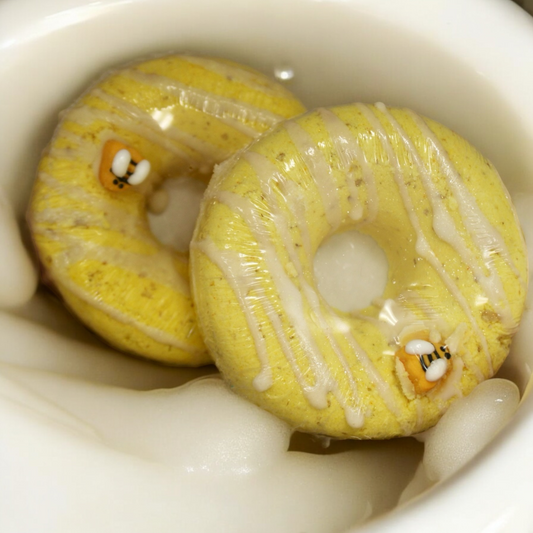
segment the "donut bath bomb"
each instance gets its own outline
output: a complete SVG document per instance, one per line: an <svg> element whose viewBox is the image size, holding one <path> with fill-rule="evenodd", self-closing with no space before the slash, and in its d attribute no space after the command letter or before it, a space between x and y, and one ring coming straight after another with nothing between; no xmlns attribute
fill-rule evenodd
<svg viewBox="0 0 533 533"><path fill-rule="evenodd" d="M146 214L146 201L164 180L188 175L207 182L215 166L280 121L304 112L303 106L284 88L258 72L225 60L173 55L151 60L112 72L91 88L65 113L40 163L28 214L29 224L46 279L60 294L70 309L90 328L115 347L126 352L172 364L198 366L211 361L198 330L190 292L187 254L179 253L161 244L150 232Z"/></svg>
<svg viewBox="0 0 533 533"><path fill-rule="evenodd" d="M414 434L433 426L455 398L468 394L478 383L494 375L504 361L524 307L528 278L525 245L510 199L494 167L466 141L448 129L409 110L358 104L318 110L281 124L234 159L218 167L206 191L191 247L191 279L200 325L215 362L234 391L280 417L299 430L342 438L381 439ZM354 228L372 237L386 253L389 277L383 295L366 308L348 314L330 306L319 293L313 269L314 256L321 243L332 234Z"/></svg>

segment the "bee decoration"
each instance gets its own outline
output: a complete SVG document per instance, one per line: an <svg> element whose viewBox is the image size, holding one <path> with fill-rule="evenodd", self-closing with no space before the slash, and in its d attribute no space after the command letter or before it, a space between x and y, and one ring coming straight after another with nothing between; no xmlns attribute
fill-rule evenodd
<svg viewBox="0 0 533 533"><path fill-rule="evenodd" d="M446 345L436 345L428 341L420 339L416 339L410 341L396 352L396 355L402 363L417 394L423 394L434 388L441 379L447 374L449 366L448 363L452 356Z"/></svg>
<svg viewBox="0 0 533 533"><path fill-rule="evenodd" d="M104 188L111 191L116 191L127 188L133 185L139 185L146 179L150 172L150 162L142 157L140 153L135 149L115 140L108 140L103 147L102 156L99 172L99 179Z"/></svg>

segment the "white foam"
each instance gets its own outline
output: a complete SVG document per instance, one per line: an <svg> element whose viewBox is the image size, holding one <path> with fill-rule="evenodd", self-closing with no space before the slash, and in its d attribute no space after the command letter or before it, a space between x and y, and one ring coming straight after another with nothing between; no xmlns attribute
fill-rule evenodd
<svg viewBox="0 0 533 533"><path fill-rule="evenodd" d="M286 424L228 391L219 379L208 378L174 390L142 392L106 387L7 365L0 365L4 385L0 397L0 427L10 429L0 433L0 531L32 531L38 523L40 533L65 531L90 532L166 533L170 531L193 533L219 531L244 532L321 532L340 531L394 505L416 462L416 454L402 452L383 445L326 456L287 451L291 431Z"/></svg>
<svg viewBox="0 0 533 533"><path fill-rule="evenodd" d="M486 446L510 419L517 409L520 398L518 388L512 382L501 379L492 379L478 385L470 395L454 403L431 432L425 443L425 450L423 462L429 479L436 481L442 481L457 471Z"/></svg>
<svg viewBox="0 0 533 533"><path fill-rule="evenodd" d="M508 380L500 379L492 379L479 384L469 396L456 401L451 406L435 427L420 436L425 445L424 457L413 479L403 493L399 503L404 503L438 482L445 480L459 470L485 447L506 424L514 414L520 401L520 396L517 386Z"/></svg>

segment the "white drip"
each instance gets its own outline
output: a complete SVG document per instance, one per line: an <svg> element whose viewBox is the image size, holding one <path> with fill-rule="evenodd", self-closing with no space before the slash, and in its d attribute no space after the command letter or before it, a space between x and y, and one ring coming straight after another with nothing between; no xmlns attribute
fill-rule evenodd
<svg viewBox="0 0 533 533"><path fill-rule="evenodd" d="M123 75L139 82L153 86L160 90L177 97L181 106L195 109L211 116L253 138L258 137L261 133L246 125L246 123L254 124L268 129L278 123L283 117L267 110L261 109L246 103L218 95L217 96L197 88L189 87L175 80L154 74L145 73L135 69L124 71Z"/></svg>
<svg viewBox="0 0 533 533"><path fill-rule="evenodd" d="M361 167L362 173L362 179L365 185L367 194L367 200L366 205L368 212L366 218L361 222L370 223L376 218L378 211L378 196L374 177L369 164L363 151L353 136L346 124L335 115L332 111L322 108L319 113L329 133L339 158L341 170L345 173L351 197L350 204L351 205L350 216L354 221L359 221L363 215L363 209L359 199L358 189L354 181L351 168L354 163L358 163Z"/></svg>
<svg viewBox="0 0 533 533"><path fill-rule="evenodd" d="M153 340L162 344L175 347L193 355L200 355L205 353L205 349L195 347L181 341L171 334L137 320L131 316L120 311L115 307L104 302L101 299L93 297L68 278L63 278L61 284L77 297L121 323L132 326Z"/></svg>
<svg viewBox="0 0 533 533"><path fill-rule="evenodd" d="M450 159L445 149L422 118L410 112L420 129L426 137L426 142L430 145L438 159L442 170L445 175L457 201L465 225L470 231L472 238L482 252L486 265L492 267L491 255L495 253L499 254L520 281L524 287L528 285L516 266L501 234L490 223L479 207L474 196L469 191Z"/></svg>
<svg viewBox="0 0 533 533"><path fill-rule="evenodd" d="M55 268L66 274L61 278L61 284L80 299L107 314L121 323L131 325L156 342L176 347L192 354L201 354L205 351L181 341L171 334L137 320L133 317L118 310L115 306L108 304L101 299L88 292L72 281L68 275L68 266L84 257L97 260L105 260L122 268L126 268L134 263L140 268L144 268L150 275L151 279L156 279L159 283L166 284L169 288L187 296L190 290L188 284L174 271L170 271L171 263L167 263L169 268L161 268L168 258L163 254L158 254L144 258L135 254L117 250L103 249L99 245L93 248L97 253L92 254L87 251L87 242L79 243L76 247L76 239L63 235L60 242L70 244L70 249L61 255L60 259L56 258ZM40 233L51 239L60 239L55 234L40 230ZM160 263L157 272L153 271L153 263ZM167 279L159 279L166 270Z"/></svg>
<svg viewBox="0 0 533 533"><path fill-rule="evenodd" d="M151 280L185 296L190 296L190 286L179 274L174 267L172 253L163 248L159 250L154 247L154 253L149 255L139 254L125 250L103 246L99 244L93 244L81 237L68 232L63 232L60 236L52 229L39 229L34 233L43 235L51 240L55 240L65 245L65 250L54 258L54 267L60 269L66 277L69 267L84 260L92 260L102 263L112 264L121 269L143 274L149 275Z"/></svg>
<svg viewBox="0 0 533 533"><path fill-rule="evenodd" d="M32 212L32 219L38 224L56 224L71 219L75 225L85 225L92 228L100 228L104 231L112 230L123 234L140 243L154 247L154 251L157 244L152 235L140 231L138 213L127 210L125 205L115 202L103 195L92 194L82 187L66 181L61 181L47 173L39 172L39 180L62 196L68 198L91 207L91 211L82 211L72 208L45 208L40 212ZM36 233L42 229L36 228Z"/></svg>
<svg viewBox="0 0 533 533"><path fill-rule="evenodd" d="M262 218L255 207L246 199L236 194L221 190L216 196L217 201L226 205L244 219L260 249L269 272L277 289L277 293L300 341L301 346L311 366L315 372L315 384L310 386L303 382L300 383L305 395L313 407L320 409L327 407L327 393L330 392L331 378L328 366L324 360L321 351L316 345L305 317L306 316L305 307L301 292L284 270L277 256L276 250L271 241L269 233L263 222ZM292 351L286 355L291 356ZM297 364L295 359L293 364Z"/></svg>
<svg viewBox="0 0 533 533"><path fill-rule="evenodd" d="M291 210L294 215L294 221L298 228L304 253L308 261L311 261L312 255L312 247L310 234L308 226L306 222L307 218L305 199L299 186L291 180L284 179L278 182L278 185L282 194L291 200Z"/></svg>
<svg viewBox="0 0 533 533"><path fill-rule="evenodd" d="M191 164L197 164L200 159L200 154L191 154L187 152L163 132L161 130L159 126L149 115L145 117L146 123L139 116L120 115L116 113L88 106L83 106L73 109L68 116L68 122L74 122L81 126L89 126L96 120L114 124L122 129L126 131L130 131L146 139L155 145L160 147L177 157ZM76 155L83 155L83 149L81 147L86 143L92 150L93 146L80 137L79 145L80 149L76 148ZM95 90L92 93L102 99L107 99L111 100L113 97L101 91ZM66 129L59 134L63 137ZM60 157L61 153L57 153L56 156ZM54 151L58 149L53 148Z"/></svg>
<svg viewBox="0 0 533 533"><path fill-rule="evenodd" d="M455 180L447 179L452 189L465 225L473 242L477 244L484 260L484 266L490 271L490 276L486 276L455 224L430 176L429 172L413 144L403 129L385 107L378 107L387 117L400 136L418 170L433 211L433 227L438 237L452 246L460 256L462 260L471 270L475 278L484 290L494 309L498 312L504 325L511 330L516 327L516 322L513 318L503 283L498 273L491 255L506 250L505 244L497 231L490 225L477 205L474 197L464 190L464 184L458 185ZM422 120L411 112L411 116L418 118L417 125L422 128ZM432 145L442 152L442 147L437 147L435 138ZM427 138L427 125L422 131ZM488 236L487 241L479 235ZM439 152L439 158L442 162L442 156ZM452 174L448 172L447 177Z"/></svg>
<svg viewBox="0 0 533 533"><path fill-rule="evenodd" d="M67 211L69 216L78 226L93 227L104 227L105 223L101 213L96 213L75 209L71 209ZM58 207L53 208L48 207L37 213L33 214L32 219L36 224L43 225L53 225L60 222L65 221L65 209ZM36 232L37 233L43 230L37 229Z"/></svg>
<svg viewBox="0 0 533 533"><path fill-rule="evenodd" d="M331 327L328 323L327 317L322 313L322 303L315 288L306 280L298 254L288 226L287 218L281 211L275 194L272 189L272 183L282 184L287 181L281 173L263 156L254 152L247 152L244 157L252 166L259 180L262 192L271 210L272 219L275 225L284 247L295 270L299 284L308 303L312 310L311 319L319 325L326 337L343 368L348 381L355 408L349 406L349 399L340 394L339 385L330 373L325 377L330 384L331 390L345 411L350 413L350 425L357 423L354 427L361 427L364 421L361 412L361 405L357 401L357 389L352 370L335 338ZM299 229L305 227L305 233L309 232L304 219L295 221ZM334 316L329 307L326 305L327 315ZM290 197L287 197L291 212L293 203ZM319 369L315 368L315 378L320 375ZM339 330L347 330L346 325Z"/></svg>
<svg viewBox="0 0 533 533"><path fill-rule="evenodd" d="M474 317L464 296L443 267L441 263L429 244L424 234L405 184L402 178L402 174L400 164L391 145L387 134L378 119L370 109L363 104L357 104L358 107L374 129L378 135L388 155L390 163L393 169L393 173L412 226L416 234L416 252L429 263L442 280L445 285L454 297L468 318L481 342L487 358L491 358L484 334L479 327ZM472 370L480 381L484 378L483 374L477 365L472 361L468 364Z"/></svg>
<svg viewBox="0 0 533 533"><path fill-rule="evenodd" d="M165 138L179 143L202 156L202 163L208 163L205 159L213 161L223 159L227 154L227 152L208 142L184 131L170 122L162 127L162 119L155 112L150 114L120 98L111 95L100 89L94 89L93 94L114 108L142 126L143 137L146 129L157 133ZM171 116L172 105L167 113ZM114 118L111 122L116 122Z"/></svg>
<svg viewBox="0 0 533 533"><path fill-rule="evenodd" d="M145 244L154 245L153 238L138 232L138 218L126 210L123 205L112 201L103 196L89 193L84 188L67 181L61 181L47 173L39 172L39 179L49 187L64 197L70 198L91 207L91 211L81 211L72 207L54 208L46 208L39 212L32 213L33 220L39 224L53 224L63 222L69 218L79 223L79 225L85 224L89 227L98 227L104 230L108 230L112 227L114 231L121 232Z"/></svg>
<svg viewBox="0 0 533 533"><path fill-rule="evenodd" d="M276 97L280 97L280 90L279 85L275 88L262 83L257 82L258 78L256 73L252 72L248 72L239 65L217 59L213 59L204 57L188 56L182 56L189 63L200 66L204 69L228 79L233 79L237 78L239 82L243 83L248 87L258 92ZM287 96L291 96L287 91Z"/></svg>
<svg viewBox="0 0 533 533"><path fill-rule="evenodd" d="M250 287L255 285L256 272L247 272L242 267L241 262L236 253L230 250L220 250L211 239L207 238L191 245L203 253L221 270L234 293L244 315L255 345L256 351L261 367L260 371L253 381L254 387L260 392L268 390L272 385L272 370L269 361L265 337L261 330L260 324L254 313L255 307L248 304L247 294ZM264 308L265 298L260 298L261 306Z"/></svg>
<svg viewBox="0 0 533 533"><path fill-rule="evenodd" d="M233 290L249 325L252 335L258 335L261 331L261 324L255 315L260 309L264 311L273 327L277 338L296 378L299 383L304 383L304 393L312 390L306 381L306 377L301 371L296 361L296 356L287 337L287 332L281 321L277 310L271 301L261 289L257 287L257 299L253 306L249 307L243 287L247 286L247 273L238 253L227 250L221 251L209 238L192 245L204 253L221 271ZM262 368L254 380L254 386L259 387L263 386L269 388L272 384L272 374L267 352L261 348L262 340L257 345L259 349L258 357ZM255 281L254 273L249 275L253 278L251 282ZM309 401L313 401L312 395Z"/></svg>
<svg viewBox="0 0 533 533"><path fill-rule="evenodd" d="M342 220L341 203L339 193L336 182L331 169L325 158L318 147L307 132L297 123L293 121L289 121L285 123L285 127L292 141L298 150L320 194L327 220L331 227L331 233L339 228Z"/></svg>

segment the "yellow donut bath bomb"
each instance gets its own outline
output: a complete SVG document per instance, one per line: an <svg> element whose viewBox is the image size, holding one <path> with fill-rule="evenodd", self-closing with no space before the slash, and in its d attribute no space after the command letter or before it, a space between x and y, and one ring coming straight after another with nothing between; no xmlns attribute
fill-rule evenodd
<svg viewBox="0 0 533 533"><path fill-rule="evenodd" d="M219 168L208 186L191 246L192 287L200 325L215 361L234 390L301 430L343 438L387 438L417 433L433 426L455 398L469 393L479 382L494 375L504 360L523 311L528 279L525 246L510 199L494 167L466 141L443 126L407 110L357 104L312 112L278 126L270 133L253 143L243 154ZM318 247L329 235L355 228L373 238L387 255L388 281L382 296L366 308L349 314L330 307L318 291L312 263Z"/></svg>
<svg viewBox="0 0 533 533"><path fill-rule="evenodd" d="M83 322L111 344L124 351L168 363L196 366L210 362L198 329L190 293L188 270L188 254L181 254L162 245L150 232L146 214L146 201L164 179L188 175L207 181L215 166L281 120L303 112L303 107L287 90L258 72L225 60L173 55L151 60L112 72L91 88L65 113L40 163L29 211L29 223L46 278L58 291L66 303Z"/></svg>

